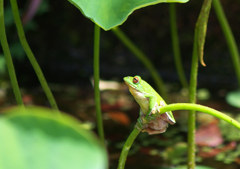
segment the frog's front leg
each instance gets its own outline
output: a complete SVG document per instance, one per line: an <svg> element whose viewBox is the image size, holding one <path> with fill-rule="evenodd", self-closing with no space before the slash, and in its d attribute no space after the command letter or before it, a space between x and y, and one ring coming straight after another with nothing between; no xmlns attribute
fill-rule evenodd
<svg viewBox="0 0 240 169"><path fill-rule="evenodd" d="M158 109L158 107L157 98L155 96L151 96L147 98L149 98L149 108L146 114L146 116L149 123L152 119L153 120L157 118L156 117L152 117L151 115L156 113Z"/></svg>
<svg viewBox="0 0 240 169"><path fill-rule="evenodd" d="M162 107L166 105L163 101L160 101L160 107Z"/></svg>
<svg viewBox="0 0 240 169"><path fill-rule="evenodd" d="M156 97L149 95L151 96L147 96L149 100L148 110L147 112L143 112L143 111L141 108L140 111L138 120L138 124L136 126L139 130L142 129L146 128L148 127L148 123L151 122L151 121L156 119L156 117L152 117L151 115L156 113L158 109L159 106L158 106Z"/></svg>

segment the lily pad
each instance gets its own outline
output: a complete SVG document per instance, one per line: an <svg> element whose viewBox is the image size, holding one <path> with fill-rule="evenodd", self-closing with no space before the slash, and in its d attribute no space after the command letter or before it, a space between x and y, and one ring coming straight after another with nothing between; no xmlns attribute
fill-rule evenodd
<svg viewBox="0 0 240 169"><path fill-rule="evenodd" d="M119 25L121 25L134 10L145 7L147 6L165 2L166 3L175 2L184 3L189 1L187 0L69 0L72 4L80 10L85 16L86 17L90 19L105 30L108 30Z"/></svg>
<svg viewBox="0 0 240 169"><path fill-rule="evenodd" d="M60 117L56 115L49 109L34 107L24 109L14 108L6 111L6 114L2 115L0 119L0 168L13 169L51 169L55 168L60 169L73 169L80 168L103 169L107 168L107 157L105 149L91 132L82 128L79 121L69 116L64 114Z"/></svg>
<svg viewBox="0 0 240 169"><path fill-rule="evenodd" d="M227 103L231 105L232 106L239 108L240 108L240 90L236 90L238 91L233 91L228 93L226 97L226 99Z"/></svg>

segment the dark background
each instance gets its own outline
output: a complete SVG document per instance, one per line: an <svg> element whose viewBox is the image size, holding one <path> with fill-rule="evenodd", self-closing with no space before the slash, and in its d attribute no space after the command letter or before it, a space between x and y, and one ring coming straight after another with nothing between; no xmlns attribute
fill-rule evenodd
<svg viewBox="0 0 240 169"><path fill-rule="evenodd" d="M57 1L43 0L40 9L31 21L24 26L27 40L52 90L60 109L73 115L84 122L91 122L96 125L95 107L93 89L89 79L93 76L93 39L94 23L82 15L80 11L67 1ZM161 3L134 11L120 28L124 31L129 38L147 55L159 72L166 85L170 86L171 91L169 95L172 102L187 102L186 96L182 96L180 91L181 87L176 70L173 55L169 19L169 4ZM204 60L207 66L203 67L199 63L198 82L198 88L205 88L210 92L212 97L208 100L198 103L215 109L239 113L239 109L232 107L225 102L225 94L229 91L236 90L238 85L231 58L226 41L213 9L212 7L210 14L204 53ZM110 166L116 168L122 145L131 131L139 115L139 107L125 88L125 90L101 92L101 101L104 123L104 129L108 147ZM101 30L100 67L100 78L106 80L115 80L123 83L122 77L127 76L139 75L145 80L155 87L151 76L148 71L143 65L118 39L111 31ZM5 18L7 35L19 84L25 103L50 107L33 69L20 44L10 9L10 2L5 0ZM150 137L146 134L141 133L130 151L135 151L134 155L128 157L127 167L132 168L137 164L139 168L147 168L151 165L159 168L163 163L158 156L149 155L150 150L154 148L162 152L164 148L181 141L187 143L187 121L186 113L174 113L177 124L169 127L168 132ZM203 0L191 0L185 4L176 4L179 38L183 65L187 79L190 75L194 28L202 5ZM221 0L224 9L238 46L240 37L240 0ZM204 160L203 165L213 166L217 168L230 168L229 165L218 162L213 158ZM12 90L8 90L11 97L0 102L2 107L16 104ZM29 1L23 0L18 0L19 8L22 15L26 12ZM129 121L127 127L119 122L120 117L115 114L125 115ZM1 73L0 82L9 80L7 70ZM63 87L56 89L52 84L58 84ZM142 143L147 141L151 142L148 147ZM166 145L157 145L154 143L162 143L165 141ZM238 163L234 163L235 168L239 168ZM173 135L167 137L169 133ZM6 105L2 106L4 101ZM2 52L0 48L0 56Z"/></svg>
<svg viewBox="0 0 240 169"><path fill-rule="evenodd" d="M94 24L88 19L84 17L80 11L67 1L47 1L43 0L44 7L40 8L36 16L25 26L26 30L26 36L32 50L39 63L48 82L51 83L72 84L82 86L86 86L90 85L89 79L93 74L93 36ZM178 77L176 71L173 56L170 30L169 19L169 4L162 3L134 11L129 17L125 23L120 27L128 36L151 60L166 83L179 83ZM228 47L224 36L212 7L210 14L205 47L204 59L207 67L199 66L198 83L198 87L216 90L223 88L230 90L236 89L238 86ZM100 68L100 78L109 80L112 79L121 81L124 76L137 74L141 76L146 80L153 84L152 79L148 71L142 64L117 38L111 31L107 31L101 30ZM189 78L191 63L193 36L195 24L203 1L190 0L187 4L177 4L177 16L179 36L183 65L187 78ZM20 57L12 53L20 87L31 87L40 86L37 77L23 51ZM222 4L238 45L240 37L239 29L240 27L240 1L232 0L221 0ZM13 23L6 26L10 48L12 43L19 43L15 27ZM22 0L18 2L21 13L26 13L28 2ZM5 7L10 7L9 2L6 2ZM10 18L10 15L5 16Z"/></svg>

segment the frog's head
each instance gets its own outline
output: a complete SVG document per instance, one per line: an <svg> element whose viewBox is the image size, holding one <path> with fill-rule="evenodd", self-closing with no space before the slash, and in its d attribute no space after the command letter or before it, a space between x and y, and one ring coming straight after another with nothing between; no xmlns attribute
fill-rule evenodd
<svg viewBox="0 0 240 169"><path fill-rule="evenodd" d="M128 86L131 93L134 95L134 93L138 92L143 93L145 93L144 83L145 81L141 79L141 77L136 75L136 76L133 77L129 76L123 78L125 82Z"/></svg>

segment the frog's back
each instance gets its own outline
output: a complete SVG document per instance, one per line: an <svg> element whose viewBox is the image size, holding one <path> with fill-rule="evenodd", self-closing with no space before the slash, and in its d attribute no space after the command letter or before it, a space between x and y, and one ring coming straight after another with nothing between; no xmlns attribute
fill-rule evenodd
<svg viewBox="0 0 240 169"><path fill-rule="evenodd" d="M158 104L160 104L160 101L164 101L165 102L162 98L152 87L152 86L149 85L146 81L142 80L142 83L144 83L145 88L148 93L152 93L153 95L157 97Z"/></svg>

